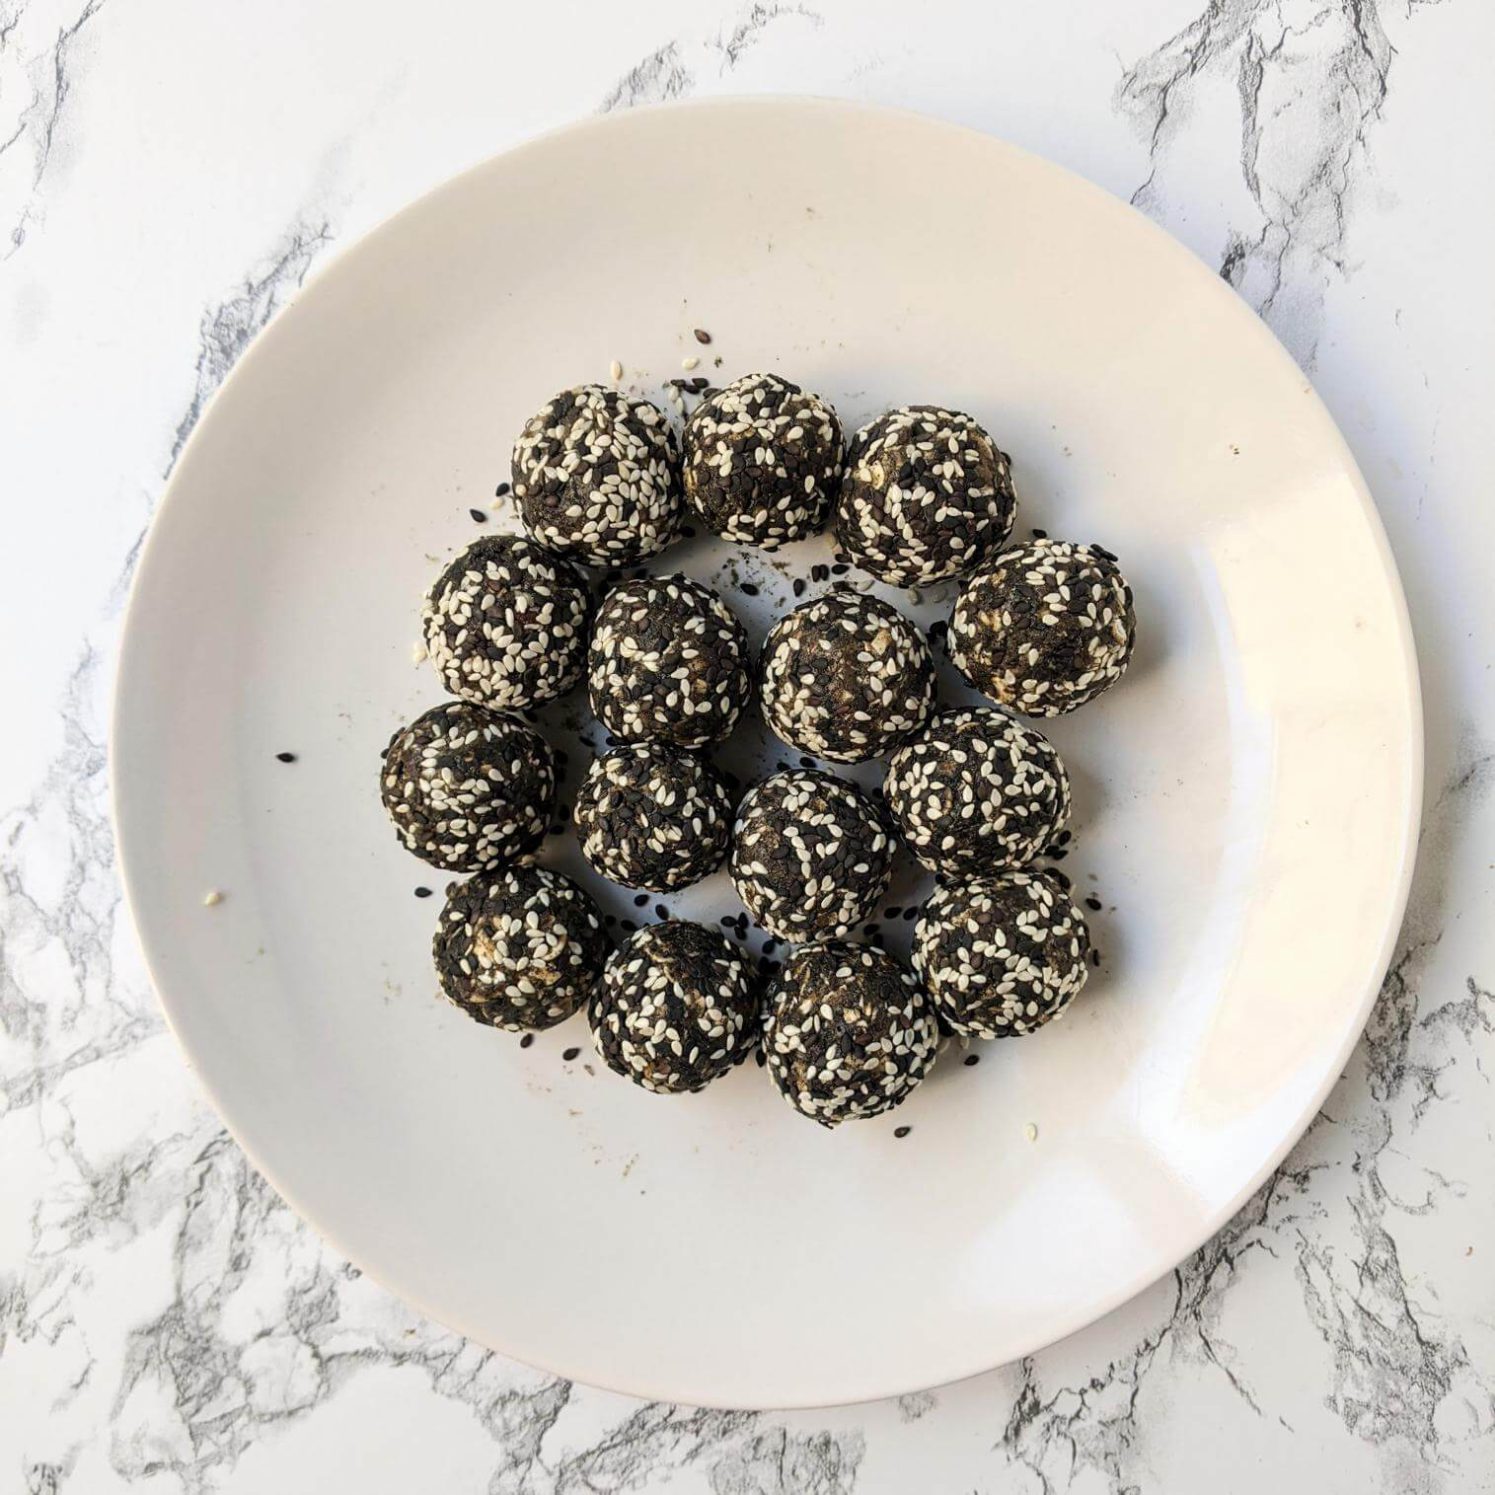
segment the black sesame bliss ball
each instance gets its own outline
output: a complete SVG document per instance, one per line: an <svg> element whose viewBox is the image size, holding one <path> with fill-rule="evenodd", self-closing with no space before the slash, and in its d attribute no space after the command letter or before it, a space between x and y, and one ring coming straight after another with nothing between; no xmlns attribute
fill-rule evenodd
<svg viewBox="0 0 1495 1495"><path fill-rule="evenodd" d="M967 573L1009 536L1016 511L1009 459L969 415L932 406L911 406L892 410L858 431L850 443L842 486L834 511L835 532L842 550L863 568L887 584L912 587Z"/></svg>
<svg viewBox="0 0 1495 1495"><path fill-rule="evenodd" d="M1055 749L1038 731L991 707L939 712L923 731L899 748L890 758L884 786L888 804L909 847L924 867L947 876L969 875L1027 863L1039 854L1069 818L1071 800L1068 775Z"/></svg>
<svg viewBox="0 0 1495 1495"><path fill-rule="evenodd" d="M600 915L592 898L567 876L543 867L529 865L506 868L451 885L432 946L440 987L449 1000L479 1022L511 1031L544 1030L566 1019L586 1002L610 949Z"/></svg>
<svg viewBox="0 0 1495 1495"><path fill-rule="evenodd" d="M748 641L737 618L711 589L682 575L659 578L640 578L619 583L606 597L598 611L587 660L591 709L611 734L625 741L659 740L696 748L730 734L751 689Z"/></svg>
<svg viewBox="0 0 1495 1495"><path fill-rule="evenodd" d="M585 385L557 394L525 424L512 452L513 489L525 528L538 543L568 558L599 566L633 563L656 554L672 541L680 518L680 497L675 437L663 413L652 404L597 385Z"/></svg>
<svg viewBox="0 0 1495 1495"><path fill-rule="evenodd" d="M446 690L452 695L501 710L519 710L548 702L568 690L579 679L584 662L589 593L578 572L522 537L494 535L481 538L450 563L429 591L423 611L424 644Z"/></svg>
<svg viewBox="0 0 1495 1495"><path fill-rule="evenodd" d="M788 958L770 990L763 1040L769 1076L794 1109L829 1128L847 1120L876 1116L901 1103L927 1074L935 1058L939 1036L933 1011L912 973L887 952L858 944L830 940L801 947Z"/></svg>
<svg viewBox="0 0 1495 1495"><path fill-rule="evenodd" d="M801 605L776 623L766 638L762 656L761 695L763 714L772 730L785 742L809 754L844 763L862 762L887 750L921 726L932 710L935 691L933 662L927 642L916 625L883 601L852 590L839 590Z"/></svg>
<svg viewBox="0 0 1495 1495"><path fill-rule="evenodd" d="M890 882L895 848L876 806L858 787L823 771L791 770L775 774L754 787L739 806L729 867L737 895L757 923L775 937L798 942L844 935L866 919Z"/></svg>
<svg viewBox="0 0 1495 1495"><path fill-rule="evenodd" d="M1086 983L1090 936L1083 916L1053 873L1007 872L993 877L939 886L923 907L915 926L912 955L914 966L942 1020L958 1035L987 1039L1027 1035L1060 1015Z"/></svg>
<svg viewBox="0 0 1495 1495"><path fill-rule="evenodd" d="M653 1093L674 1094L699 1091L738 1063L757 1044L759 1000L751 969L743 955L720 934L689 921L671 920L642 928L609 959L586 1012L596 1050L610 1069Z"/></svg>
<svg viewBox="0 0 1495 1495"><path fill-rule="evenodd" d="M843 442L840 420L826 401L773 374L754 374L736 380L700 403L686 422L683 438L683 485L687 501L713 531L727 539L769 549L819 533L840 480Z"/></svg>
<svg viewBox="0 0 1495 1495"><path fill-rule="evenodd" d="M1002 552L970 579L957 600L950 624L949 649L952 662L975 688L1007 707L1029 716L1050 717L1066 713L1094 698L1122 677L1130 660L1136 632L1132 593L1112 554L1102 548L1043 539Z"/></svg>
<svg viewBox="0 0 1495 1495"><path fill-rule="evenodd" d="M392 736L381 765L381 796L405 848L432 865L453 871L480 871L500 865L530 852L545 834L556 794L553 753L543 738L521 722L463 701L433 707Z"/></svg>
<svg viewBox="0 0 1495 1495"><path fill-rule="evenodd" d="M592 761L575 801L573 820L584 857L597 872L624 887L660 892L679 890L714 872L725 858L730 838L731 806L724 783L711 767L689 752L661 743L622 746Z"/></svg>

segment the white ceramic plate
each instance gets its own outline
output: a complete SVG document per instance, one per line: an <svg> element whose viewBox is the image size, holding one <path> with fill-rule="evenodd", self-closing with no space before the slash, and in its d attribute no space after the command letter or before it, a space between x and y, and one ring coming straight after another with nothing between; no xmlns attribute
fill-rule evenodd
<svg viewBox="0 0 1495 1495"><path fill-rule="evenodd" d="M822 1404L882 1396L957 1378L1035 1350L1096 1318L1172 1267L1224 1222L1297 1137L1344 1064L1385 968L1407 888L1420 788L1420 720L1412 645L1394 566L1360 475L1307 380L1218 278L1133 211L1045 162L949 124L841 104L768 100L684 107L589 122L501 157L434 192L335 261L246 355L190 441L141 563L126 634L113 747L118 826L131 905L170 1021L232 1130L274 1185L345 1253L432 1316L507 1354L585 1381L649 1396L738 1407ZM1077 784L1076 845L1064 868L1089 897L1104 965L1065 1020L1033 1038L986 1048L974 1069L948 1051L929 1082L894 1115L827 1133L794 1115L751 1064L697 1098L651 1098L593 1064L580 1017L524 1049L437 1001L427 953L443 878L398 850L376 797L377 753L393 727L439 697L434 676L410 661L420 595L442 559L473 538L522 420L555 390L624 364L648 393L700 352L713 378L775 368L835 400L850 427L895 402L938 401L973 411L1015 457L1020 524L1116 549L1135 587L1142 643L1124 684L1051 729ZM698 544L670 557L744 602L720 553ZM707 920L737 907L720 876L672 903ZM762 585L756 628L783 577L754 559L734 569ZM819 542L780 556L803 570L828 553ZM906 870L888 903L918 896Z"/></svg>

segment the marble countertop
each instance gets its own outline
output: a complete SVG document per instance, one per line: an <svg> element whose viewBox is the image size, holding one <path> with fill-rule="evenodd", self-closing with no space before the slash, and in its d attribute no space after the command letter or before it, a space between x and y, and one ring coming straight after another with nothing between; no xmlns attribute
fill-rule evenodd
<svg viewBox="0 0 1495 1495"><path fill-rule="evenodd" d="M1490 158L1495 102L1480 60L1495 51L1495 10L1477 0L1135 0L742 3L738 0L518 7L435 0L416 10L384 0L0 0L0 431L7 527L0 553L0 698L10 703L0 746L0 1491L710 1491L718 1495L1295 1490L1457 1492L1495 1489L1495 870L1493 511L1479 441L1495 399ZM338 1259L256 1176L206 1103L154 1004L119 897L107 811L107 701L124 593L152 507L205 400L249 342L320 262L413 196L470 163L579 114L686 96L761 90L846 95L949 115L1048 155L1137 204L1238 287L1292 351L1325 397L1370 481L1405 579L1421 654L1429 732L1425 827L1410 913L1376 1012L1346 1074L1291 1157L1227 1228L1168 1278L1088 1331L1021 1364L897 1402L791 1415L714 1412L643 1404L537 1375L425 1321Z"/></svg>

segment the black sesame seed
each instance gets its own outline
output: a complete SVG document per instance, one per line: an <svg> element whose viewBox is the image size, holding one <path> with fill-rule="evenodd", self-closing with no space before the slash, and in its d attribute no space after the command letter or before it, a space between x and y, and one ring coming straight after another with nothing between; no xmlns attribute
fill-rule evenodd
<svg viewBox="0 0 1495 1495"><path fill-rule="evenodd" d="M495 490L495 497L501 498L507 495L511 490L511 486L509 482L505 481L498 484Z"/></svg>
<svg viewBox="0 0 1495 1495"><path fill-rule="evenodd" d="M884 913L885 919L892 920L898 918L902 911L900 907L896 906L885 908Z"/></svg>
<svg viewBox="0 0 1495 1495"><path fill-rule="evenodd" d="M980 1055L973 1053L966 1056L963 1062L965 1066L969 1067L974 1066L979 1063Z"/></svg>
<svg viewBox="0 0 1495 1495"><path fill-rule="evenodd" d="M711 344L712 340L711 334L707 331L700 328L693 329L693 335L696 341L702 345L707 345Z"/></svg>
<svg viewBox="0 0 1495 1495"><path fill-rule="evenodd" d="M1090 952L1090 959L1093 966L1099 967L1101 963L1101 956L1098 949L1093 948Z"/></svg>
<svg viewBox="0 0 1495 1495"><path fill-rule="evenodd" d="M797 597L803 595L806 589L806 583L803 578L795 578L792 584L793 594Z"/></svg>
<svg viewBox="0 0 1495 1495"><path fill-rule="evenodd" d="M1047 531L1039 528L1033 528L1031 532L1034 539L1044 539L1048 538Z"/></svg>
<svg viewBox="0 0 1495 1495"><path fill-rule="evenodd" d="M757 1066L761 1068L765 1066L767 1061L765 1051L760 1047L755 1051L755 1059Z"/></svg>
<svg viewBox="0 0 1495 1495"><path fill-rule="evenodd" d="M1056 870L1051 870L1050 875L1068 892L1072 886L1071 880L1063 873Z"/></svg>
<svg viewBox="0 0 1495 1495"><path fill-rule="evenodd" d="M661 903L655 906L655 911L656 917L660 920L667 920L671 917L669 908L665 905Z"/></svg>
<svg viewBox="0 0 1495 1495"><path fill-rule="evenodd" d="M521 1037L519 1045L521 1049L531 1047L535 1040L535 1034L527 1032Z"/></svg>
<svg viewBox="0 0 1495 1495"><path fill-rule="evenodd" d="M621 928L629 933L636 932L639 926L633 921L629 919L622 919L619 922Z"/></svg>
<svg viewBox="0 0 1495 1495"><path fill-rule="evenodd" d="M912 1128L908 1125L904 1125L895 1129L893 1134L895 1138L903 1138L910 1134Z"/></svg>
<svg viewBox="0 0 1495 1495"><path fill-rule="evenodd" d="M646 893L638 893L634 899L634 905L641 908L647 905L650 896Z"/></svg>
<svg viewBox="0 0 1495 1495"><path fill-rule="evenodd" d="M1103 909L1102 901L1092 895L1084 899L1085 906L1093 911L1098 912Z"/></svg>
<svg viewBox="0 0 1495 1495"><path fill-rule="evenodd" d="M292 763L296 761L296 754L288 751L283 751L275 754L277 761L284 763Z"/></svg>
<svg viewBox="0 0 1495 1495"><path fill-rule="evenodd" d="M836 563L831 568L832 574L839 576L844 575L851 569L846 563Z"/></svg>
<svg viewBox="0 0 1495 1495"><path fill-rule="evenodd" d="M904 910L902 917L904 921L910 921L915 919L918 915L918 911L917 907L911 907Z"/></svg>
<svg viewBox="0 0 1495 1495"><path fill-rule="evenodd" d="M565 1049L562 1053L562 1059L566 1062L574 1061L579 1056L581 1051L579 1047L572 1047Z"/></svg>
<svg viewBox="0 0 1495 1495"><path fill-rule="evenodd" d="M418 886L414 888L414 893L417 898L425 898L432 896L432 889L425 886Z"/></svg>
<svg viewBox="0 0 1495 1495"><path fill-rule="evenodd" d="M616 926L618 921L614 915L608 914L604 914L604 925L608 927Z"/></svg>
<svg viewBox="0 0 1495 1495"><path fill-rule="evenodd" d="M549 829L549 835L556 836L563 834L566 828L564 823L555 823Z"/></svg>
<svg viewBox="0 0 1495 1495"><path fill-rule="evenodd" d="M1061 847L1056 847L1044 853L1045 857L1049 860L1056 861L1062 861L1067 857L1068 851Z"/></svg>
<svg viewBox="0 0 1495 1495"><path fill-rule="evenodd" d="M779 943L777 939L769 938L764 944L762 952L764 956L771 956L778 947Z"/></svg>
<svg viewBox="0 0 1495 1495"><path fill-rule="evenodd" d="M697 531L693 526L687 525L683 525L679 532L682 537L686 539L692 539L696 537Z"/></svg>
<svg viewBox="0 0 1495 1495"><path fill-rule="evenodd" d="M868 939L875 939L880 935L881 931L880 925L876 923L872 923L865 926L864 933L864 937Z"/></svg>
<svg viewBox="0 0 1495 1495"><path fill-rule="evenodd" d="M720 919L721 926L729 927L734 925L736 921L735 916L731 915L724 915Z"/></svg>
<svg viewBox="0 0 1495 1495"><path fill-rule="evenodd" d="M740 583L740 589L745 595L752 596L757 596L759 593L759 587L753 583L747 582Z"/></svg>
<svg viewBox="0 0 1495 1495"><path fill-rule="evenodd" d="M470 508L469 513L472 519L477 523L486 523L487 516L483 511L476 508Z"/></svg>
<svg viewBox="0 0 1495 1495"><path fill-rule="evenodd" d="M815 767L815 761L811 758L807 756L801 756L800 761L801 768L812 769Z"/></svg>

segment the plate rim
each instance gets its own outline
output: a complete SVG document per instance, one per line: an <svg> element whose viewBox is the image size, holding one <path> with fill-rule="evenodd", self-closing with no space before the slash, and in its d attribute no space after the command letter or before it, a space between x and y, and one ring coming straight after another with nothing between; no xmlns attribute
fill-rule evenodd
<svg viewBox="0 0 1495 1495"><path fill-rule="evenodd" d="M430 1322L533 1370L636 1399L727 1410L788 1411L855 1406L970 1380L1063 1342L1148 1290L1195 1253L1235 1217L1300 1140L1347 1067L1383 987L1403 927L1415 869L1425 795L1425 720L1416 642L1404 588L1384 523L1350 445L1315 386L1252 306L1189 247L1136 207L1063 164L976 127L920 110L818 94L766 93L676 100L583 117L538 132L439 180L318 262L287 304L278 308L209 396L179 453L152 513L132 571L115 655L116 667L108 717L109 814L123 899L151 987L179 1053L231 1138L273 1190L322 1241ZM537 1356L486 1343L430 1307L420 1294L389 1282L297 1199L244 1135L207 1071L199 1066L176 1021L176 999L168 996L160 944L153 949L142 927L143 881L127 849L125 789L116 768L116 746L128 730L132 645L139 626L137 602L161 545L162 517L183 500L184 478L203 433L246 370L266 357L306 299L305 293L432 201L516 156L542 150L554 139L613 132L639 116L803 109L875 117L982 143L1063 179L1067 187L1127 216L1173 253L1188 255L1230 300L1273 360L1304 384L1311 409L1337 445L1379 565L1393 619L1409 730L1403 745L1406 783L1394 889L1369 979L1331 1064L1279 1144L1227 1204L1212 1212L1192 1243L1177 1259L1056 1321L1055 1328L1008 1358L963 1357L939 1381L876 1378L850 1396L723 1402L697 1398L652 1380L646 1370L631 1386L585 1377Z"/></svg>

